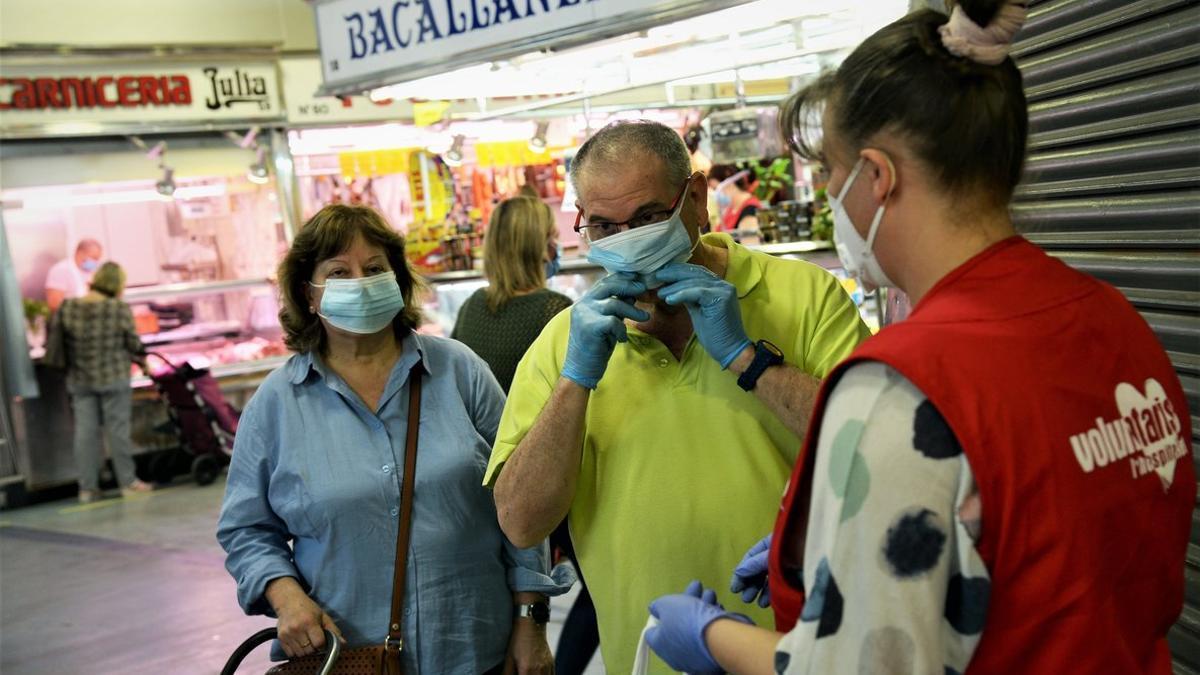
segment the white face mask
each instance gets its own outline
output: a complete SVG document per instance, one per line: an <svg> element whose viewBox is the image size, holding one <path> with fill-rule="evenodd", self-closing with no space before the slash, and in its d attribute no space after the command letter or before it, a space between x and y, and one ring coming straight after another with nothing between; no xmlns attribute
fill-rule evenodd
<svg viewBox="0 0 1200 675"><path fill-rule="evenodd" d="M686 198L681 197L671 217L663 221L634 228L590 243L587 260L602 267L610 273L624 272L637 274L650 287L661 285L653 280L653 273L673 262L684 262L689 259L697 243L692 242L681 215Z"/></svg>
<svg viewBox="0 0 1200 675"><path fill-rule="evenodd" d="M873 243L886 208L886 201L878 207L870 225L865 242L857 231L844 205L843 201L863 166L864 160L860 159L853 168L837 197L827 196L833 215L836 247L839 258L847 273L865 284L877 287L895 287L896 285L883 271L873 253Z"/></svg>

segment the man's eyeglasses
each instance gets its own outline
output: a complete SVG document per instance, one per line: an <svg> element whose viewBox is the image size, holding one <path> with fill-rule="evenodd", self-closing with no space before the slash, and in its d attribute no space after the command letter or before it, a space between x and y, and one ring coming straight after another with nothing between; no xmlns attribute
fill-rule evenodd
<svg viewBox="0 0 1200 675"><path fill-rule="evenodd" d="M666 220L671 217L682 199L691 180L690 176L673 201L668 209L641 213L624 222L596 222L584 221L584 213L582 209L578 212L573 231L582 235L587 241L592 242L639 227L656 223Z"/></svg>

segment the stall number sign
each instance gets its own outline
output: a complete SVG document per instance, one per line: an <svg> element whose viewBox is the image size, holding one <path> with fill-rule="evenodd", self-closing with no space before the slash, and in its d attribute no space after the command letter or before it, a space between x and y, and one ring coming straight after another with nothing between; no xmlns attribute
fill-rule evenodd
<svg viewBox="0 0 1200 675"><path fill-rule="evenodd" d="M325 94L361 93L364 89L410 80L454 68L522 53L569 38L579 39L590 34L610 34L615 30L636 30L649 23L659 23L666 15L675 18L713 11L739 2L733 1L696 2L681 0L325 0L314 5L322 59Z"/></svg>
<svg viewBox="0 0 1200 675"><path fill-rule="evenodd" d="M0 72L0 127L7 132L21 127L60 123L103 123L137 122L145 124L273 118L280 115L278 78L273 64L231 65L190 65L167 68L92 68L66 69L32 66L5 67Z"/></svg>

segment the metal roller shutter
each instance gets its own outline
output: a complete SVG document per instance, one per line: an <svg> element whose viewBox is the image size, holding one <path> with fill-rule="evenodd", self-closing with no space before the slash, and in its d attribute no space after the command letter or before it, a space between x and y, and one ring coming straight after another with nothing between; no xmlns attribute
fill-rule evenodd
<svg viewBox="0 0 1200 675"><path fill-rule="evenodd" d="M1188 397L1194 432L1200 446L1200 2L1193 0L1033 0L1029 20L1019 36L1013 54L1024 75L1030 110L1030 151L1027 174L1013 208L1018 226L1029 238L1073 266L1119 287L1153 327L1176 367ZM1170 638L1177 673L1200 673L1200 511L1193 516L1192 542L1188 549L1185 609Z"/></svg>

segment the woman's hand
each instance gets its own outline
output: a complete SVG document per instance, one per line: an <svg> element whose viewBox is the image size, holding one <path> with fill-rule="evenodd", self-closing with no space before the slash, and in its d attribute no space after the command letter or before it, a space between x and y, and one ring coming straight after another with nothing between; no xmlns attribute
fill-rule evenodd
<svg viewBox="0 0 1200 675"><path fill-rule="evenodd" d="M325 629L333 632L341 642L346 642L331 617L322 610L304 591L297 581L291 577L283 577L272 581L267 587L266 596L278 616L278 638L285 653L290 659L317 653L325 646Z"/></svg>
<svg viewBox="0 0 1200 675"><path fill-rule="evenodd" d="M554 675L554 658L547 642L545 627L537 625L531 618L515 618L503 675Z"/></svg>

